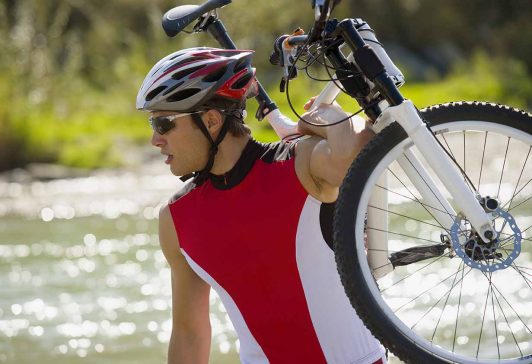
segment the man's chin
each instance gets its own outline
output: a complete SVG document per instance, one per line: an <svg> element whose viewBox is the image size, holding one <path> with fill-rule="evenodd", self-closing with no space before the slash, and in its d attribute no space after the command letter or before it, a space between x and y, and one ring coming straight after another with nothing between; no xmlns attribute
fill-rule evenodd
<svg viewBox="0 0 532 364"><path fill-rule="evenodd" d="M181 172L177 170L178 169L170 165L170 172L174 175L179 176L183 175L179 173Z"/></svg>
<svg viewBox="0 0 532 364"><path fill-rule="evenodd" d="M171 166L170 167L170 172L174 175L180 177L188 174L192 172L187 171Z"/></svg>

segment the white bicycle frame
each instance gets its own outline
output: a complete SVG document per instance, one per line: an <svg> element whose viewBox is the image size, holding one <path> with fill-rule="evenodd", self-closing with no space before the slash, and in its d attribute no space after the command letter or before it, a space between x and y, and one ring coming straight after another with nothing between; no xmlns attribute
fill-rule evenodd
<svg viewBox="0 0 532 364"><path fill-rule="evenodd" d="M405 154L398 159L398 163L422 197L424 204L429 208L431 213L443 229L450 230L455 221L456 216L467 217L472 227L484 241L488 242L489 231L495 236L491 226L491 219L479 203L480 196L475 196L465 183L461 173L436 141L421 118L415 106L408 100L406 100L398 106L388 106L374 124L374 131L378 132L394 121L398 122L403 128L437 175L440 181L450 194L459 210L458 214L449 203L421 162L412 151L405 149ZM387 213L388 209L387 193L386 189L375 189L369 202L378 208L368 210L367 225L374 228L367 231L368 257L372 269L376 278L381 277L393 269L388 259L387 233L388 229ZM269 113L266 117L278 135L282 137L296 133L295 123L285 116L278 109ZM322 103L330 104L334 102L340 91L335 82L330 81L313 103L316 107ZM379 185L386 187L387 183L385 174L379 181ZM350 55L347 60L353 60Z"/></svg>

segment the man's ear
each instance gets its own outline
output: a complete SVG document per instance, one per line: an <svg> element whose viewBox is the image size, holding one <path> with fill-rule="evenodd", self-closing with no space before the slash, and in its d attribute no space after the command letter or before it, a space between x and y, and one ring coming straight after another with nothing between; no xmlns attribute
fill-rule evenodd
<svg viewBox="0 0 532 364"><path fill-rule="evenodd" d="M211 109L206 112L205 112L203 116L203 120L207 128L211 134L211 135L217 133L221 128L223 124L223 116L219 111L214 109Z"/></svg>

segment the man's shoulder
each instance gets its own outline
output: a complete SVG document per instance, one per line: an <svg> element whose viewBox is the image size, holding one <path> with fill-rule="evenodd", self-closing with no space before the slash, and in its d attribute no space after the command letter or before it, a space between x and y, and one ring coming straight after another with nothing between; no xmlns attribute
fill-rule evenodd
<svg viewBox="0 0 532 364"><path fill-rule="evenodd" d="M190 179L182 184L179 190L169 199L168 204L169 205L171 205L185 196L190 193L196 188L199 186L195 183L194 179Z"/></svg>
<svg viewBox="0 0 532 364"><path fill-rule="evenodd" d="M288 160L292 159L295 155L295 147L296 143L291 141L290 142L284 141L277 141L279 142L265 143L259 143L261 147L259 159L267 163L271 163Z"/></svg>

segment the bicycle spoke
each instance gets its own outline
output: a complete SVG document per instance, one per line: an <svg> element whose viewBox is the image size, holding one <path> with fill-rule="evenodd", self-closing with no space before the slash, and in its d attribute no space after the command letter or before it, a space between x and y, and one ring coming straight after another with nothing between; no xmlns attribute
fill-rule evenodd
<svg viewBox="0 0 532 364"><path fill-rule="evenodd" d="M422 202L418 199L410 197L395 191L393 191L387 188L380 185L375 185L375 187L378 187L386 191L399 196L407 199L411 201L416 202L425 208L429 208L446 214L453 218L454 220L456 217L456 215L454 215L448 212Z"/></svg>
<svg viewBox="0 0 532 364"><path fill-rule="evenodd" d="M518 207L527 202L531 199L532 199L532 196L529 197L520 203L516 205L510 209L507 210L508 212Z"/></svg>
<svg viewBox="0 0 532 364"><path fill-rule="evenodd" d="M457 160L452 151L452 149L447 141L447 140L443 134L441 135L447 147L447 149L443 148L449 153L448 154L452 160L458 168L464 179L464 181L470 190L471 192L476 194L478 191L474 190L475 188L474 184L473 183L468 177L465 171L465 169L460 166ZM464 159L464 166L465 168L465 157ZM443 147L443 144L439 144ZM464 138L465 140L465 136L464 134Z"/></svg>
<svg viewBox="0 0 532 364"><path fill-rule="evenodd" d="M487 136L488 136L488 132L486 130L485 135L483 149L482 156L481 160L480 167L479 177L477 190L479 193L480 194L481 179L483 168L483 164L485 155Z"/></svg>
<svg viewBox="0 0 532 364"><path fill-rule="evenodd" d="M418 203L420 203L433 219L439 224L438 220L435 217L419 200L397 176L394 172L389 169L388 169L392 174L403 186L415 199ZM442 203L442 207L443 207L445 211L444 212L450 216L453 216L447 211L446 210ZM428 185L424 179L423 181L428 187ZM446 229L444 227L440 225L442 229ZM419 176L419 171L418 174ZM440 203L441 205L441 200Z"/></svg>
<svg viewBox="0 0 532 364"><path fill-rule="evenodd" d="M520 271L515 264L511 264L512 268L521 276L529 288L531 290L532 290L532 286L531 285L532 281L531 279L524 276L523 272ZM532 275L529 273L527 273L527 275Z"/></svg>
<svg viewBox="0 0 532 364"><path fill-rule="evenodd" d="M532 225L529 226L525 229L521 231L521 234L525 233L527 231L531 228L532 228Z"/></svg>
<svg viewBox="0 0 532 364"><path fill-rule="evenodd" d="M528 332L532 334L532 330L529 328L527 324L521 317L515 309L508 301L504 295L502 293L497 287L496 285L491 282L490 283L492 290L495 289L504 300L508 306L513 312L515 315L521 322L528 331ZM483 271L483 275L487 278L486 276L488 276Z"/></svg>
<svg viewBox="0 0 532 364"><path fill-rule="evenodd" d="M466 164L466 132L464 129L463 134L463 172L464 182L469 189L472 193L475 193L475 187L473 183L471 181L471 185L469 184L466 175L467 177Z"/></svg>
<svg viewBox="0 0 532 364"><path fill-rule="evenodd" d="M466 132L464 129L463 134L463 168L464 174L467 174L466 167Z"/></svg>
<svg viewBox="0 0 532 364"><path fill-rule="evenodd" d="M460 292L458 300L457 310L456 317L455 328L454 332L453 341L452 351L453 353L455 349L456 337L458 325L459 314L460 310L460 306L462 295L464 272L462 269L462 278L460 284Z"/></svg>
<svg viewBox="0 0 532 364"><path fill-rule="evenodd" d="M493 294L492 298L492 300L494 296L496 300L500 310L506 322L506 323L510 329L510 332L519 351L522 356L523 354L516 338L504 311L495 291L492 289ZM532 333L532 332L528 326L513 307L512 306L505 297L495 285L491 285L499 294L504 300L508 306L514 313L516 315L527 330ZM496 330L496 338L498 338L498 334ZM498 339L497 341L497 346L498 344ZM499 354L499 359L500 357L500 352Z"/></svg>
<svg viewBox="0 0 532 364"><path fill-rule="evenodd" d="M376 271L389 265L391 264L389 262L387 263L377 267L372 267L372 270Z"/></svg>
<svg viewBox="0 0 532 364"><path fill-rule="evenodd" d="M496 300L499 307L500 312L501 312L505 320L507 325L510 329L510 332L519 351L522 357L523 354L515 336L512 329L511 328L510 324L502 307L496 294L494 294L494 296Z"/></svg>
<svg viewBox="0 0 532 364"><path fill-rule="evenodd" d="M497 194L497 200L499 197L500 191L505 168L506 164L507 157L509 148L510 140L511 139L509 136L508 139L505 154L503 162L503 166L501 172Z"/></svg>
<svg viewBox="0 0 532 364"><path fill-rule="evenodd" d="M416 240L424 241L432 243L440 244L441 243L433 240L431 240L422 238L396 232L384 230L376 228L370 227L366 227L366 229L371 230L369 229L373 230L386 233L409 238Z"/></svg>
<svg viewBox="0 0 532 364"><path fill-rule="evenodd" d="M500 361L500 347L498 341L498 333L497 322L495 312L495 308L493 296L494 294L493 289L490 291L492 292L491 297L492 308L493 314L493 320L495 332L495 339L497 346L498 357ZM491 272L490 275L490 279L489 277L490 287L494 287L492 285L491 276Z"/></svg>
<svg viewBox="0 0 532 364"><path fill-rule="evenodd" d="M451 293L454 288L458 282L455 285L456 279L457 277L459 272L464 270L465 266L464 262L462 261L458 269L455 274L455 276L453 280L453 283L448 291L449 292L444 293L440 299L446 296L446 298L441 312L437 322L431 338L431 343L432 341L433 343L436 332L446 307L447 307L447 303ZM466 275L470 273L472 270L470 267L470 269Z"/></svg>
<svg viewBox="0 0 532 364"><path fill-rule="evenodd" d="M508 245L512 242L514 237L515 237L515 234L512 234L499 241L499 247L504 247Z"/></svg>
<svg viewBox="0 0 532 364"><path fill-rule="evenodd" d="M445 139L445 135L441 134L441 136L443 139L447 147L448 152L451 154L452 159L456 160L456 159L452 151L452 149L449 145L446 138Z"/></svg>
<svg viewBox="0 0 532 364"><path fill-rule="evenodd" d="M413 272L411 274L404 277L395 282L394 282L389 286L381 290L381 294L382 293L393 287L399 283L402 282L407 279L412 277L417 273L435 263L444 257L445 257L445 255L441 255L443 256L438 257L433 261L429 263L424 266L419 268Z"/></svg>
<svg viewBox="0 0 532 364"><path fill-rule="evenodd" d="M532 145L529 149L522 168L517 182L511 198L509 202L509 209L511 209L513 200L516 194L516 192L522 176L527 162L531 151L532 149Z"/></svg>
<svg viewBox="0 0 532 364"><path fill-rule="evenodd" d="M441 205L444 209L446 214L451 215L446 209L442 201L439 200L437 195L426 181L422 177L420 173L409 158L405 156L405 157L408 162L416 172L423 182L428 188L434 197L439 201ZM409 189L400 181L407 190ZM468 184L468 186L472 192L471 188ZM435 218L431 213L431 215L435 220ZM444 227L442 226L441 226L442 228ZM412 193L411 194L414 196Z"/></svg>
<svg viewBox="0 0 532 364"><path fill-rule="evenodd" d="M491 290L491 285L488 286L488 291L486 295L486 299L485 301L483 314L482 318L480 331L478 343L477 348L476 357L478 360L478 357L480 346L482 335L487 308L489 295L489 291Z"/></svg>
<svg viewBox="0 0 532 364"><path fill-rule="evenodd" d="M532 183L532 178L528 180L523 186L523 187L520 188L519 191L518 191L513 195L511 199L513 200L513 198L519 194L531 181ZM502 208L503 209L508 205L509 201L500 207ZM515 206L514 207L515 209Z"/></svg>
<svg viewBox="0 0 532 364"><path fill-rule="evenodd" d="M376 249L372 248L371 249L367 249L367 252L376 252L395 253L404 252L405 249L399 250L380 249ZM384 267L389 266L390 264L394 265L392 264L394 263L389 260L385 264L376 267L372 267L373 270L377 270ZM439 255L436 255L423 259L424 260L430 259L443 257L448 255L447 251ZM417 263L418 261L414 262L411 263Z"/></svg>
<svg viewBox="0 0 532 364"><path fill-rule="evenodd" d="M521 266L516 264L514 264L515 266L516 267L522 270L527 270L532 271L532 268L528 267ZM532 273L527 273L529 272L525 273L532 276Z"/></svg>
<svg viewBox="0 0 532 364"><path fill-rule="evenodd" d="M446 297L443 308L438 319L435 329L431 338L431 342L433 342L436 331L446 306L451 293L454 288L458 283L462 282L465 277L472 271L472 267L465 275L463 274L464 266L463 262L462 262L459 269L454 273L451 274L447 277L430 288L426 290L410 301L394 311L394 313L400 311L402 307L403 307L420 297L431 289L439 285L454 275L454 278L450 289L443 293L437 301L430 307L426 311L417 321L417 322L409 328L412 329L417 326L417 324L433 310L444 297ZM461 270L463 277L456 283L456 279Z"/></svg>
<svg viewBox="0 0 532 364"><path fill-rule="evenodd" d="M395 308L393 312L396 313L398 312L404 307L416 300L424 294L429 291L441 284L450 278L454 275L456 276L457 273L451 273L450 275L435 284L431 287L428 288L406 303L397 308ZM419 320L411 328L415 327L419 322L421 319ZM439 299L443 298L443 296ZM426 316L426 314L422 316Z"/></svg>
<svg viewBox="0 0 532 364"><path fill-rule="evenodd" d="M372 249L367 249L367 251L382 252L391 252L393 253L401 251L402 250L394 250L384 249L380 249L370 248Z"/></svg>
<svg viewBox="0 0 532 364"><path fill-rule="evenodd" d="M502 238L506 241L507 241L509 237L514 237L515 235L516 234L501 233L501 235L505 235L506 236ZM532 242L532 238L527 238L521 237L521 241L527 241Z"/></svg>
<svg viewBox="0 0 532 364"><path fill-rule="evenodd" d="M434 224L418 219L408 216L389 210L384 209L376 206L370 205L367 206L369 207L398 216L421 223L422 224L439 228L443 228L445 231L449 232L450 230L444 228L439 225Z"/></svg>

